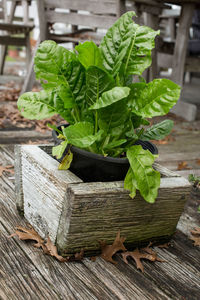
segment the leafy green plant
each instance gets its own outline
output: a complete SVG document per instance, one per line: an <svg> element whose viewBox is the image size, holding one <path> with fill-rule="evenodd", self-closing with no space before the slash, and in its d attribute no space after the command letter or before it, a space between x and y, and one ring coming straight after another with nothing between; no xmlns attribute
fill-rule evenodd
<svg viewBox="0 0 200 300"><path fill-rule="evenodd" d="M168 79L156 79L148 83L141 76L144 70L151 65L151 51L155 47L154 38L160 33L145 26L140 26L133 22L134 12L127 12L117 20L115 24L108 30L98 48L92 41L79 44L74 51L69 51L52 41L45 41L39 45L35 58L35 68L36 78L40 80L43 90L39 92L29 92L22 95L18 101L18 107L24 117L32 119L40 119L47 118L55 114L59 114L71 125L59 132L59 137L63 140L61 144L53 148L53 155L60 159L68 143L94 153L101 154L105 156L120 157L125 153L130 163L130 168L125 179L124 188L130 190L130 195L134 198L137 188L145 200L151 203L155 201L160 183L160 173L151 168L156 156L145 150L139 145L133 145L138 140L162 139L169 134L173 126L173 121L167 120L146 129L143 127L150 124L146 118L165 115L174 106L180 95L180 87ZM68 152L68 158L61 165L61 169L69 166L73 156ZM140 82L135 82L132 78L138 78Z"/></svg>

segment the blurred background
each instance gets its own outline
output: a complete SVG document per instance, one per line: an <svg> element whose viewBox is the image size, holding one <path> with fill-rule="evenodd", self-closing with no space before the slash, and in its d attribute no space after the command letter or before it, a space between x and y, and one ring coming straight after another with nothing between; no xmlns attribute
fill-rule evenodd
<svg viewBox="0 0 200 300"><path fill-rule="evenodd" d="M126 11L133 10L138 14L134 21L141 25L146 25L160 30L160 34L156 39L156 47L152 54L152 65L143 75L147 82L160 77L169 78L181 85L182 89L181 97L178 103L167 116L175 121L180 127L184 126L199 133L200 107L200 5L198 0L183 1L177 0L164 1L160 0L104 0L100 1L94 0L72 0L60 1L44 0L37 1L21 0L0 0L0 131L0 143L37 142L50 142L51 135L46 126L47 122L59 125L63 120L57 116L53 117L49 120L35 121L26 120L18 112L16 103L20 93L32 90L40 90L40 84L35 79L33 68L33 56L40 42L46 39L52 39L71 50L79 42L92 39L98 44L108 28ZM175 142L175 132L167 140L159 143L163 145ZM152 121L157 123L157 118Z"/></svg>

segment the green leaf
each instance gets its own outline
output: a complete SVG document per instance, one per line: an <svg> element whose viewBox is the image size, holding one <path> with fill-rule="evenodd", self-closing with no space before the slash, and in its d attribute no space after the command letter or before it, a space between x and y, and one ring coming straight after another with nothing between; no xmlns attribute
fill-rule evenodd
<svg viewBox="0 0 200 300"><path fill-rule="evenodd" d="M150 151L146 150L144 150L140 145L130 147L127 151L127 157L129 161L132 170L133 170L135 178L137 182L138 189L140 190L141 195L146 201L150 203L154 203L158 193L158 189L160 185L160 173L156 171L152 168L152 165L155 159L155 157Z"/></svg>
<svg viewBox="0 0 200 300"><path fill-rule="evenodd" d="M162 139L166 136L169 135L172 129L174 124L172 120L165 120L161 122L152 126L145 131L140 137L140 139L145 141L152 140L158 140Z"/></svg>
<svg viewBox="0 0 200 300"><path fill-rule="evenodd" d="M167 114L171 108L175 105L178 100L180 96L180 86L167 79L156 79L151 82L147 84L143 83L135 83L129 86L131 90L129 97L129 104L131 103L133 113L134 113L143 117L151 117L163 115Z"/></svg>
<svg viewBox="0 0 200 300"><path fill-rule="evenodd" d="M92 145L95 141L99 140L99 139L103 133L103 131L101 130L94 135L94 126L92 123L86 122L79 122L75 124L68 127L63 130L63 132L67 139L69 143L77 147L83 148L87 148Z"/></svg>
<svg viewBox="0 0 200 300"><path fill-rule="evenodd" d="M123 100L124 99L104 108L98 110L98 121L100 129L104 130L106 134L111 134L109 135L118 137L124 132L124 133L128 130L129 122L129 117L130 115L125 99Z"/></svg>
<svg viewBox="0 0 200 300"><path fill-rule="evenodd" d="M81 105L85 98L86 85L86 81L85 70L84 68L79 61L73 60L71 61L70 61L64 73L64 75L69 86L75 102Z"/></svg>
<svg viewBox="0 0 200 300"><path fill-rule="evenodd" d="M127 142L127 140L125 139L118 139L120 140L116 140L109 143L103 148L106 150L113 149Z"/></svg>
<svg viewBox="0 0 200 300"><path fill-rule="evenodd" d="M67 109L64 108L64 104L62 100L60 99L55 90L43 90L39 92L28 92L20 96L17 103L18 104L18 108L22 115L27 118L40 120L46 118L48 118L55 114L59 114L66 120L70 123L73 124L74 121L71 115L71 111Z"/></svg>
<svg viewBox="0 0 200 300"><path fill-rule="evenodd" d="M102 93L111 89L114 87L114 80L111 75L102 70L97 67L89 67L86 73L86 99L88 104L91 105L98 101Z"/></svg>
<svg viewBox="0 0 200 300"><path fill-rule="evenodd" d="M62 131L61 131L53 124L47 123L47 126L52 129L56 131L57 133L62 135Z"/></svg>
<svg viewBox="0 0 200 300"><path fill-rule="evenodd" d="M73 159L73 153L69 150L67 154L65 156L62 161L59 165L58 169L61 170L67 170L69 169Z"/></svg>
<svg viewBox="0 0 200 300"><path fill-rule="evenodd" d="M38 48L34 60L35 65L34 70L36 75L36 79L39 79L43 84L43 88L57 88L61 84L67 84L64 74L67 66L70 61L75 58L75 53L71 52L63 47L58 45L53 41L48 40L41 43Z"/></svg>
<svg viewBox="0 0 200 300"><path fill-rule="evenodd" d="M141 126L142 125L148 125L150 124L149 121L148 121L140 116L136 115L137 114L132 113L131 117L133 126L135 129Z"/></svg>
<svg viewBox="0 0 200 300"><path fill-rule="evenodd" d="M49 91L41 91L39 92L29 92L25 93L19 97L18 102L17 101L18 108L21 113L25 118L41 120L40 119L48 118L57 113L54 102L54 95Z"/></svg>
<svg viewBox="0 0 200 300"><path fill-rule="evenodd" d="M120 68L122 63L122 61L126 54L130 44L133 38L133 33L131 29L131 27L133 23L132 17L135 16L135 12L127 12L118 19L111 28L109 28L106 34L102 40L100 47L102 53L103 59L103 64L106 70L115 76Z"/></svg>
<svg viewBox="0 0 200 300"><path fill-rule="evenodd" d="M130 192L130 194L129 194L131 198L134 198L136 194L136 190L138 189L137 183L134 173L130 167L126 175L124 182L124 189L129 190Z"/></svg>
<svg viewBox="0 0 200 300"><path fill-rule="evenodd" d="M127 87L114 87L114 88L108 91L104 92L97 102L89 108L92 109L98 109L109 106L112 104L117 102L124 98L126 98L129 94L130 89Z"/></svg>
<svg viewBox="0 0 200 300"><path fill-rule="evenodd" d="M97 46L93 41L87 41L82 44L79 44L79 45L75 47L75 49L78 53L78 58L82 65L87 69L91 66L95 66L101 68L103 68L102 59L100 50Z"/></svg>
<svg viewBox="0 0 200 300"><path fill-rule="evenodd" d="M52 155L56 157L58 159L60 159L62 156L68 144L68 143L67 141L63 141L62 143L61 141L61 144L57 146L54 146L52 149Z"/></svg>
<svg viewBox="0 0 200 300"><path fill-rule="evenodd" d="M134 74L141 75L146 68L150 66L151 62L151 51L155 46L154 40L156 35L159 34L159 31L155 31L147 26L140 26L132 21L132 17L136 14L133 12L127 12L119 18L111 28L107 32L101 43L100 47L102 51L103 60L104 67L115 76L116 76L120 69L122 68L120 73L124 73L123 76L126 77L129 75Z"/></svg>

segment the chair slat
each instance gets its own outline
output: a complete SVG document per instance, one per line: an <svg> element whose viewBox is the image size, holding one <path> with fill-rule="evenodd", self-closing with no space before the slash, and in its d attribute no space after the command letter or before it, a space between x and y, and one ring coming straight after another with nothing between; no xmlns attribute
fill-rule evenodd
<svg viewBox="0 0 200 300"><path fill-rule="evenodd" d="M74 1L68 0L57 0L59 1L51 0L45 0L44 2L45 7L56 8L60 8L72 10L83 10L99 14L116 14L117 12L117 4L116 6L117 1L115 0L100 0L102 1L96 0L72 0Z"/></svg>
<svg viewBox="0 0 200 300"><path fill-rule="evenodd" d="M108 16L94 15L88 15L72 13L67 13L52 11L47 11L46 14L46 21L50 23L53 23L60 22L68 24L76 25L80 25L88 27L93 27L104 28L106 29L113 25L113 24L117 19L117 17L112 16L106 17Z"/></svg>

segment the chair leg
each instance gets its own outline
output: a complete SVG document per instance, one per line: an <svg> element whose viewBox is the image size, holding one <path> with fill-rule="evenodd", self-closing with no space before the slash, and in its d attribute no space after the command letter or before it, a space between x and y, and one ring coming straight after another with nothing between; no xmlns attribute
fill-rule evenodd
<svg viewBox="0 0 200 300"><path fill-rule="evenodd" d="M31 52L30 37L30 36L28 33L26 36L26 68L28 73L30 63L31 61L31 56L32 58Z"/></svg>
<svg viewBox="0 0 200 300"><path fill-rule="evenodd" d="M5 61L7 50L7 46L1 46L0 49L0 55L1 53L0 58L0 73L2 76L3 72Z"/></svg>
<svg viewBox="0 0 200 300"><path fill-rule="evenodd" d="M29 61L29 65L27 75L22 88L21 93L22 94L28 91L32 90L35 80L34 65L34 57L36 53L38 47L40 43L40 39L38 39L36 46L34 50L34 53L33 53L31 61Z"/></svg>

